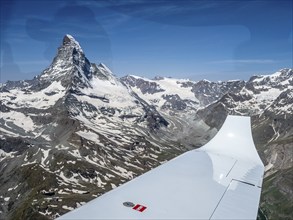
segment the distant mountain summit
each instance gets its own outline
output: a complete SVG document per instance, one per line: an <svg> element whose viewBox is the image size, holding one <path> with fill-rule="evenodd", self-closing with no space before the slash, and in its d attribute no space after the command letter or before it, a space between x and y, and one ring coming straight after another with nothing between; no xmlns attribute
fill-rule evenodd
<svg viewBox="0 0 293 220"><path fill-rule="evenodd" d="M266 178L264 182L264 192L261 207L266 216L279 217L278 210L267 207L287 206L286 199L291 198L290 183L292 174L293 74L293 69L283 69L271 75L253 76L248 82L239 80L218 82L211 82L206 80L196 81L158 77L152 80L141 77L130 75L118 79L105 64L94 64L88 60L79 43L70 35L65 35L55 57L50 66L33 79L22 81L10 81L0 86L1 99L0 104L0 168L1 172L0 183L0 218L12 219L36 218L41 219L54 218L104 193L162 163L188 150L200 147L214 136L228 114L247 115L252 116L254 140L266 168ZM282 202L278 197L285 198Z"/></svg>
<svg viewBox="0 0 293 220"><path fill-rule="evenodd" d="M73 38L74 37L68 34L66 34L63 39L63 44L61 45L66 46L68 46L74 48L82 53L83 53L83 51L80 46L78 42Z"/></svg>
<svg viewBox="0 0 293 220"><path fill-rule="evenodd" d="M43 81L60 81L63 87L67 87L71 86L88 87L90 86L89 81L92 77L95 71L95 69L86 57L78 42L70 35L65 35L63 39L63 43L58 49L57 54L53 60L52 64L41 74L39 79Z"/></svg>

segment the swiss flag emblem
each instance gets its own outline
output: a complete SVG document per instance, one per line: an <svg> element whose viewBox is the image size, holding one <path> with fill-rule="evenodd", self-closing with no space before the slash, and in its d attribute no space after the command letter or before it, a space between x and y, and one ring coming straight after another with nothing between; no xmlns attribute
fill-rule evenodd
<svg viewBox="0 0 293 220"><path fill-rule="evenodd" d="M134 206L133 209L140 212L142 212L148 207L146 207L142 205L138 204Z"/></svg>

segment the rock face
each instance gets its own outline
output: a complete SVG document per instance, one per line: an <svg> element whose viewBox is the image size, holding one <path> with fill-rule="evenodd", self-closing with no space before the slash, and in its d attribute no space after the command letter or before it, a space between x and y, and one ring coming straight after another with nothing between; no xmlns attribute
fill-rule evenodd
<svg viewBox="0 0 293 220"><path fill-rule="evenodd" d="M211 82L204 80L198 82L160 77L152 80L135 76L127 76L119 79L103 64L96 65L88 60L78 42L71 35L66 35L51 65L38 76L31 80L12 82L8 82L0 87L1 96L0 105L1 116L0 121L0 185L0 219L47 219L54 218L67 212L164 162L188 150L201 146L214 136L228 113L252 116L254 140L266 167L266 175L261 206L262 214L270 218L288 217L292 215L292 169L293 79L293 70L284 69L272 75L252 77L248 82L241 81Z"/></svg>

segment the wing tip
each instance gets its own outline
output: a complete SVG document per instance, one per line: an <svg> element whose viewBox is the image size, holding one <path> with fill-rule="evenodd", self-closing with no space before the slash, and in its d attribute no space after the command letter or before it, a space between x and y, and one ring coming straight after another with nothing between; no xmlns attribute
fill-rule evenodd
<svg viewBox="0 0 293 220"><path fill-rule="evenodd" d="M216 136L200 149L203 150L232 157L237 159L248 160L253 161L259 164L263 164L257 152L253 139L251 125L251 118L248 116L228 115L225 121L220 129L216 135Z"/></svg>

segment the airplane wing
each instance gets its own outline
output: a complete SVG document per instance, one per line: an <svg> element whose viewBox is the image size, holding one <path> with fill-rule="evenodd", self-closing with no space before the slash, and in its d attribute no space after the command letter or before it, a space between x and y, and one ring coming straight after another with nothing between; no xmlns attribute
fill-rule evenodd
<svg viewBox="0 0 293 220"><path fill-rule="evenodd" d="M155 219L256 219L261 191L264 170L264 166L258 155L254 145L252 137L249 117L237 116L228 116L222 127L215 137L208 143L201 148L189 151L150 171L124 184L78 208L58 218L59 220L64 219Z"/></svg>

